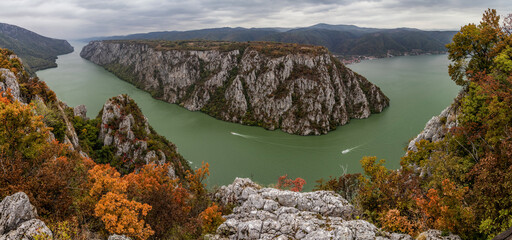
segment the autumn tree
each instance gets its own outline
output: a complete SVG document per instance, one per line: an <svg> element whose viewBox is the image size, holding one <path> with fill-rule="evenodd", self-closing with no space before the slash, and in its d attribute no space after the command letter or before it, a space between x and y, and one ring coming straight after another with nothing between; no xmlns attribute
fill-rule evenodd
<svg viewBox="0 0 512 240"><path fill-rule="evenodd" d="M489 70L493 63L493 61L500 49L504 46L499 44L505 36L499 21L500 17L494 9L487 9L483 15L482 20L479 25L471 24L463 26L459 32L453 37L453 42L447 45L449 54L448 58L453 62L449 66L449 73L453 81L460 85L467 86L469 80L476 72Z"/></svg>
<svg viewBox="0 0 512 240"><path fill-rule="evenodd" d="M416 202L419 207L421 212L423 215L423 219L427 225L436 229L460 233L467 233L472 230L471 224L473 223L474 214L472 210L465 204L464 199L465 195L468 190L468 187L458 187L448 179L445 179L442 183L442 188L439 190L433 188L429 189L426 197L420 197L416 199Z"/></svg>
<svg viewBox="0 0 512 240"><path fill-rule="evenodd" d="M422 222L417 221L418 217L416 213L415 198L421 191L417 176L408 170L400 171L389 170L384 165L384 160L377 161L377 157L364 157L361 161L364 171L367 177L361 177L361 184L357 200L358 205L364 210L364 215L372 221L381 223L386 221L383 217L388 214L390 210L395 210L399 212L400 218L408 219L411 223L415 223L411 227L411 231L415 232L423 227ZM394 212L393 216L397 215Z"/></svg>
<svg viewBox="0 0 512 240"><path fill-rule="evenodd" d="M148 214L145 221L154 229L155 233L154 237L160 239L165 238L171 228L175 233L180 231L187 232L191 232L195 231L195 227L189 224L193 221L189 215L192 208L190 204L191 194L179 181L179 179L171 179L168 174L169 164L160 165L152 164L147 164L137 173L131 173L123 178L128 182L127 192L128 196L142 203L148 204L152 206L152 210Z"/></svg>
<svg viewBox="0 0 512 240"><path fill-rule="evenodd" d="M143 219L151 209L150 205L141 203L133 200L129 200L126 193L128 185L127 180L121 178L119 172L109 165L98 165L89 171L89 176L92 186L89 193L92 198L99 198L94 210L95 216L101 219L104 224L107 231L111 233L119 234L137 238L138 239L146 239L155 233L148 224L147 225Z"/></svg>
<svg viewBox="0 0 512 240"><path fill-rule="evenodd" d="M222 217L222 213L219 207L219 206L214 203L212 203L212 205L199 214L199 218L201 222L202 228L202 233L205 234L210 234L215 233L215 232L219 225L223 223L226 220Z"/></svg>

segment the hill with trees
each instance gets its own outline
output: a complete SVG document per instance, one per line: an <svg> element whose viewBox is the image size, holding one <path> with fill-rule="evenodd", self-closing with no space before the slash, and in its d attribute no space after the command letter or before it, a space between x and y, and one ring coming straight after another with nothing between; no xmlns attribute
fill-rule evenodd
<svg viewBox="0 0 512 240"><path fill-rule="evenodd" d="M350 56L368 56L381 57L411 54L438 53L446 51L445 44L448 44L456 31L426 31L408 28L387 29L369 28L364 28L351 25L340 25L318 24L308 27L291 29L273 28L219 28L185 31L169 31L133 34L125 36L119 36L90 39L91 40L136 39L169 40L173 41L182 40L196 40L239 41L237 42L250 41L271 41L289 43L307 44L327 47L332 52L337 55Z"/></svg>
<svg viewBox="0 0 512 240"><path fill-rule="evenodd" d="M58 55L69 53L73 51L73 47L65 40L56 39L45 37L23 28L13 25L2 23L0 23L0 48L6 48L12 50L22 59L24 64L30 68L26 69L31 73L40 70L57 66L56 61Z"/></svg>
<svg viewBox="0 0 512 240"><path fill-rule="evenodd" d="M413 236L427 229L432 228L455 233L466 239L490 239L512 227L512 199L509 195L512 191L512 79L512 13L501 21L495 10L488 9L483 15L482 21L478 24L467 24L453 37L453 42L447 45L450 60L449 73L453 81L464 87L452 104L440 115L429 121L425 129L409 146L409 151L401 160L401 168L397 170L386 169L384 162L376 157L364 157L361 161L365 175L347 175L319 182L318 190L334 190L351 197L364 214L365 218L386 230L407 233Z"/></svg>

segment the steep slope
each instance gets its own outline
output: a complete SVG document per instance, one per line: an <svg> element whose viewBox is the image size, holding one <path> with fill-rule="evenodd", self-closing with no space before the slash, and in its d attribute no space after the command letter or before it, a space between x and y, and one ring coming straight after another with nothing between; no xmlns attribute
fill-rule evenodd
<svg viewBox="0 0 512 240"><path fill-rule="evenodd" d="M81 56L105 68L125 80L150 93L156 98L172 103L177 103L192 111L200 110L214 117L227 121L251 125L258 125L272 130L279 128L289 133L304 135L324 134L348 122L350 118L366 118L372 113L380 112L389 104L389 100L378 88L363 77L345 67L324 48L302 45L259 42L244 43L187 41L183 42L139 41L93 41L82 49Z"/></svg>
<svg viewBox="0 0 512 240"><path fill-rule="evenodd" d="M45 37L20 27L3 23L0 23L0 48L7 48L13 51L22 58L24 63L30 67L29 71L33 73L36 71L57 66L55 61L58 55L69 53L73 51L73 47L65 40L62 40Z"/></svg>
<svg viewBox="0 0 512 240"><path fill-rule="evenodd" d="M8 90L13 99L26 104L33 103L35 112L43 117L44 124L52 129L50 138L68 144L69 148L83 156L90 156L98 163L109 163L123 173L128 173L152 161L158 164L170 163L169 174L174 177L184 177L186 170L190 170L190 166L177 151L176 146L163 137L157 134L148 123L146 118L133 100L125 95L114 97L107 101L96 119L87 119L85 106L81 105L73 108L58 100L54 92L48 88L44 82L35 77L30 77L25 71L20 59L10 50L0 49L0 63L8 63L0 66L0 90L4 96Z"/></svg>
<svg viewBox="0 0 512 240"><path fill-rule="evenodd" d="M178 152L176 146L155 132L133 99L126 95L120 95L107 100L98 116L101 120L99 130L99 140L106 146L112 147L113 159L112 166L119 162L118 168L123 172L130 172L146 164L152 163L163 164L167 162L171 163L169 170L169 175L173 177L184 177L185 171L190 169L189 165Z"/></svg>

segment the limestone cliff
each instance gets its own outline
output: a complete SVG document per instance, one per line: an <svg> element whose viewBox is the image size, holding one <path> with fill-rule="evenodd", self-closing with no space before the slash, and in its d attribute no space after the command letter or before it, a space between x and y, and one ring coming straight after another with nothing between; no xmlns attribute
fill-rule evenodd
<svg viewBox="0 0 512 240"><path fill-rule="evenodd" d="M179 42L147 41L94 41L84 47L80 55L84 58L104 67L121 78L152 94L156 98L172 103L177 103L192 111L200 110L214 117L227 121L251 125L258 125L272 130L279 128L288 133L304 135L319 135L335 129L339 125L344 125L352 118L367 118L372 113L380 112L389 104L389 100L374 84L346 67L330 54L325 48L301 45L257 42L246 43L189 41Z"/></svg>

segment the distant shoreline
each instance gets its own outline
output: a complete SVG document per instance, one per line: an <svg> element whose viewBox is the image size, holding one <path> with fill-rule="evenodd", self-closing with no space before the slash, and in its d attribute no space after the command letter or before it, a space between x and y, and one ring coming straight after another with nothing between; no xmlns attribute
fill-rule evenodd
<svg viewBox="0 0 512 240"><path fill-rule="evenodd" d="M358 55L354 55L346 56L334 54L334 56L340 60L343 64L348 65L356 63L360 63L361 61L368 60L372 60L385 58L389 58L403 56L411 56L432 55L438 55L445 54L448 52L442 51L438 51L434 52L407 52L400 55L387 54L386 56L376 56Z"/></svg>

